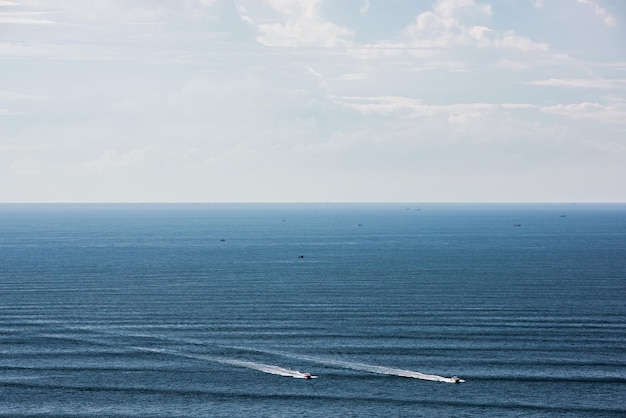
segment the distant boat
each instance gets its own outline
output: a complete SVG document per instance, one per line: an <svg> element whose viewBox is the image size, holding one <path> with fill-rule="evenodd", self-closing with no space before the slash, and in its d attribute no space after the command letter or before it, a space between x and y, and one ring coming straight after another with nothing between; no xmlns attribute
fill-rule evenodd
<svg viewBox="0 0 626 418"><path fill-rule="evenodd" d="M519 224L514 224L515 227L520 227L523 225Z"/></svg>

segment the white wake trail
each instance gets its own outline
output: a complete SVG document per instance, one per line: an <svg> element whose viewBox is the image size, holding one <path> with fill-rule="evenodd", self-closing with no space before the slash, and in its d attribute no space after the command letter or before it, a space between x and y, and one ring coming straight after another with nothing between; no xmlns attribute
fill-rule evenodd
<svg viewBox="0 0 626 418"><path fill-rule="evenodd" d="M457 383L464 382L464 380L453 377L446 377L437 375L427 374L415 371L389 367L372 365L364 363L359 363L335 360L323 360L326 364L338 366L355 370L365 371L378 374L390 375L425 380L452 383Z"/></svg>
<svg viewBox="0 0 626 418"><path fill-rule="evenodd" d="M315 378L318 376L313 376L309 374L298 371L285 368L278 366L239 360L229 359L222 359L220 360L215 360L221 363L244 367L260 371L267 373L272 374L289 377L306 379L309 378Z"/></svg>
<svg viewBox="0 0 626 418"><path fill-rule="evenodd" d="M312 376L311 374L285 368L279 366L227 358L216 356L212 356L197 354L191 354L164 349L152 348L133 346L134 349L156 353L195 359L242 367L259 371L270 374L288 377L306 379L317 378L317 376Z"/></svg>
<svg viewBox="0 0 626 418"><path fill-rule="evenodd" d="M450 383L460 383L465 381L456 377L446 377L437 375L427 374L419 372L397 368L388 367L355 362L307 356L301 356L301 360L306 360L313 361L328 365L355 370L371 372L372 373L388 375L411 378L432 381L436 381Z"/></svg>

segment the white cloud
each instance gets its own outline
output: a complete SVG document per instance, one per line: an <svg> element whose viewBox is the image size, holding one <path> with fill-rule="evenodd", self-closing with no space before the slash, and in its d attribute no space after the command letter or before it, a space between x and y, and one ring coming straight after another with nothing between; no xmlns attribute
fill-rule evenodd
<svg viewBox="0 0 626 418"><path fill-rule="evenodd" d="M338 105L355 110L365 115L377 114L388 115L399 115L407 117L414 117L422 112L429 107L422 105L420 100L404 97L391 96L373 97L347 97L334 97L333 99Z"/></svg>
<svg viewBox="0 0 626 418"><path fill-rule="evenodd" d="M36 101L45 100L47 96L29 94L12 91L6 91L0 90L0 101Z"/></svg>
<svg viewBox="0 0 626 418"><path fill-rule="evenodd" d="M461 15L472 15L485 16L489 17L493 15L491 5L484 3L477 2L474 0L437 0L432 8L437 14L446 18L450 18Z"/></svg>
<svg viewBox="0 0 626 418"><path fill-rule="evenodd" d="M38 19L30 17L15 15L12 16L0 13L0 24L5 24L28 25L44 25L53 24L56 22L46 19Z"/></svg>
<svg viewBox="0 0 626 418"><path fill-rule="evenodd" d="M599 5L596 1L592 0L578 0L578 3L593 6L596 16L598 16L607 27L613 27L617 25L617 19L612 15L605 9Z"/></svg>
<svg viewBox="0 0 626 418"><path fill-rule="evenodd" d="M526 83L529 85L553 87L572 88L597 89L626 89L626 79L547 79L545 80L539 80Z"/></svg>
<svg viewBox="0 0 626 418"><path fill-rule="evenodd" d="M0 90L0 102L16 102L20 101L31 102L36 102L45 100L47 97L40 95L36 95L23 93L12 91L6 91ZM0 108L0 116L14 116L27 115L29 112L17 111L10 111L6 109Z"/></svg>
<svg viewBox="0 0 626 418"><path fill-rule="evenodd" d="M52 3L44 0L21 0L20 5L28 9L41 10L53 10L64 14L64 21L72 21L105 22L118 23L147 22L162 21L168 10L161 6L145 6L139 2L133 2L132 7L128 3L120 0L91 0L86 2L79 0L58 0Z"/></svg>
<svg viewBox="0 0 626 418"><path fill-rule="evenodd" d="M587 102L571 104L561 104L549 106L541 106L525 103L508 103L502 104L480 103L463 103L444 105L427 105L418 100L405 97L389 97L335 97L334 100L338 105L355 110L364 115L382 115L387 117L416 118L443 116L452 124L468 126L480 118L490 114L494 114L509 110L538 110L544 113L554 114L575 119L587 119L610 124L626 124L626 102L614 101L608 104L593 103ZM485 134L488 129L485 124Z"/></svg>
<svg viewBox="0 0 626 418"><path fill-rule="evenodd" d="M32 11L22 10L4 11L0 8L0 24L30 25L46 25L56 23L49 19L44 17L51 14L49 11ZM18 3L7 1L0 1L0 7L13 6L19 6Z"/></svg>
<svg viewBox="0 0 626 418"><path fill-rule="evenodd" d="M359 10L359 11L361 14L365 14L369 11L370 5L370 4L369 0L364 0L364 1L362 5Z"/></svg>
<svg viewBox="0 0 626 418"><path fill-rule="evenodd" d="M320 0L267 0L268 4L282 16L282 22L254 24L254 20L248 16L243 17L245 21L254 25L259 32L258 41L267 46L286 47L315 46L320 47L332 47L351 44L348 40L353 34L349 29L340 26L326 20L322 17L319 11Z"/></svg>
<svg viewBox="0 0 626 418"><path fill-rule="evenodd" d="M345 74L342 74L339 78L338 76L338 80L353 81L367 80L370 77L366 74L362 73L349 73Z"/></svg>
<svg viewBox="0 0 626 418"><path fill-rule="evenodd" d="M620 102L608 104L604 104L588 102L573 104L561 104L550 106L542 107L541 111L547 113L559 115L578 120L592 120L599 123L624 125L626 122L626 103Z"/></svg>
<svg viewBox="0 0 626 418"><path fill-rule="evenodd" d="M501 105L503 109L537 109L537 106L532 104L524 103L506 103Z"/></svg>
<svg viewBox="0 0 626 418"><path fill-rule="evenodd" d="M37 57L64 60L101 60L154 61L158 59L179 60L201 54L206 55L206 43L225 34L224 24L218 28L216 17L212 14L215 1L188 0L183 2L166 2L107 0L58 0L53 2L44 0L22 0L10 12L0 8L0 23L38 25L29 32L4 25L0 39L0 57L13 58Z"/></svg>
<svg viewBox="0 0 626 418"><path fill-rule="evenodd" d="M516 49L520 50L524 52L537 51L548 51L549 47L547 43L538 43L533 41L526 37L519 36L512 31L507 31L498 39L492 42L492 45L498 47Z"/></svg>
<svg viewBox="0 0 626 418"><path fill-rule="evenodd" d="M313 68L305 65L304 67L309 74L310 74L318 80L319 80L319 85L322 86L326 87L327 83L324 78L323 75Z"/></svg>
<svg viewBox="0 0 626 418"><path fill-rule="evenodd" d="M335 103L347 108L353 109L365 115L371 115L376 114L388 116L398 116L406 118L416 118L431 117L437 115L442 115L450 121L459 121L465 118L471 118L480 115L498 110L502 106L496 104L482 103L461 103L445 105L427 105L418 100L406 97L390 96L385 96L381 97L334 97ZM514 105L508 105L509 108Z"/></svg>
<svg viewBox="0 0 626 418"><path fill-rule="evenodd" d="M14 116L25 115L28 113L22 112L15 112L0 108L0 117L3 116Z"/></svg>
<svg viewBox="0 0 626 418"><path fill-rule="evenodd" d="M478 3L473 0L440 0L434 6L432 11L427 11L418 15L414 23L408 26L405 30L409 40L409 45L421 47L450 48L456 46L472 46L480 48L493 48L516 49L526 52L533 51L548 51L548 45L544 43L537 43L512 31L507 31L501 34L485 25L466 25L464 18L475 17L484 19L491 17L492 11L489 5Z"/></svg>
<svg viewBox="0 0 626 418"><path fill-rule="evenodd" d="M101 46L97 48L93 48L91 44L66 44L42 41L33 41L24 43L12 42L0 42L0 58L45 58L59 60L95 61L106 60L119 60L134 55L124 47L116 48L109 46Z"/></svg>
<svg viewBox="0 0 626 418"><path fill-rule="evenodd" d="M216 4L217 0L190 0L178 2L127 1L121 0L57 0L53 2L45 0L21 0L19 4L22 11L18 13L54 13L59 16L57 22L68 23L77 23L103 26L111 25L158 24L166 24L176 22L195 22L204 20L211 21L216 18L210 13ZM119 25L116 29L120 29Z"/></svg>

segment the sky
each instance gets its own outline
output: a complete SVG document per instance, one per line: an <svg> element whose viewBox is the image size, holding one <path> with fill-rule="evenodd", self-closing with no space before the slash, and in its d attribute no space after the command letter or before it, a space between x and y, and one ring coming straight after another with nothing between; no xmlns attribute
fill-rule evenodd
<svg viewBox="0 0 626 418"><path fill-rule="evenodd" d="M0 202L626 202L626 2L617 0L145 0L0 0Z"/></svg>

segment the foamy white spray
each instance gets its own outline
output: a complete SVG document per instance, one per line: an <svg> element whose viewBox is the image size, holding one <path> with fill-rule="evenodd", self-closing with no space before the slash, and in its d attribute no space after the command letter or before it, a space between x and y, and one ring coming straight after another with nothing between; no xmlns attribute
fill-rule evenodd
<svg viewBox="0 0 626 418"><path fill-rule="evenodd" d="M363 363L345 361L332 359L303 356L303 359L306 359L328 365L356 370L369 372L379 374L390 375L425 380L452 383L457 383L464 382L464 380L453 377L447 377L429 374L425 374L420 372L396 368L374 365Z"/></svg>

